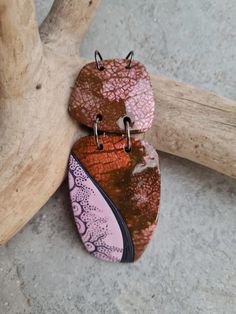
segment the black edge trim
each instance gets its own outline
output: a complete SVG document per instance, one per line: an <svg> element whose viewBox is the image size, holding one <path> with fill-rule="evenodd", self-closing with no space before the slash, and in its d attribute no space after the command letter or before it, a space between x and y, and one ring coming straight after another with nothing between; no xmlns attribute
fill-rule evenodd
<svg viewBox="0 0 236 314"><path fill-rule="evenodd" d="M99 184L89 173L82 163L79 160L75 154L75 153L71 152L71 154L76 160L87 175L98 189L101 193L105 200L108 204L112 210L113 214L114 214L117 221L121 230L123 238L123 242L124 248L122 257L121 262L126 263L130 262L134 262L134 247L130 233L126 224L119 210L115 205L113 202Z"/></svg>

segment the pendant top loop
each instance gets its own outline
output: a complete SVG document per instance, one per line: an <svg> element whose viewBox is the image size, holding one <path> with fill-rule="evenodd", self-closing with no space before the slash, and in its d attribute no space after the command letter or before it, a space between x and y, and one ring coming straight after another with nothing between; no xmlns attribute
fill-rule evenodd
<svg viewBox="0 0 236 314"><path fill-rule="evenodd" d="M104 70L103 61L103 59L99 51L97 50L95 50L95 58L96 68L100 71ZM98 57L100 60L101 61L98 61Z"/></svg>
<svg viewBox="0 0 236 314"><path fill-rule="evenodd" d="M131 63L134 55L134 51L132 49L128 54L125 59L128 60L128 63L126 67L128 69L132 68L131 67Z"/></svg>

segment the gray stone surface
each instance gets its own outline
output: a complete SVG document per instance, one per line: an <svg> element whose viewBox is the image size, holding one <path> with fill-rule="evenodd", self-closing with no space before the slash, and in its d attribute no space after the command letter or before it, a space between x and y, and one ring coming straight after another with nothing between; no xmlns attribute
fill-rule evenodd
<svg viewBox="0 0 236 314"><path fill-rule="evenodd" d="M138 262L132 265L111 264L98 261L88 255L82 248L73 222L65 183L27 226L5 246L0 249L0 314L32 313L36 314L111 313L159 313L164 314L187 313L236 313L236 181L188 161L160 153L162 173L162 195L159 225L146 252ZM213 90L220 94L236 99L235 89L236 67L236 5L234 0L220 1L216 0L182 1L167 0L109 1L103 1L82 46L82 55L92 58L94 49L98 48L107 57L125 55L130 49L134 49L137 57L152 71ZM36 1L40 21L47 11L51 1Z"/></svg>

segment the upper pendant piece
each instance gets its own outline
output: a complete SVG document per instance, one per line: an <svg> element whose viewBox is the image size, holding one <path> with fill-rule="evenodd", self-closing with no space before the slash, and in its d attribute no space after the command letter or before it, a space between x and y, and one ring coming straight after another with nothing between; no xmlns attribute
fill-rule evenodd
<svg viewBox="0 0 236 314"><path fill-rule="evenodd" d="M97 116L100 116L99 129L101 131L120 133L125 133L124 123L123 121L125 117L129 117L131 121L130 125L130 129L132 133L144 132L151 127L154 114L154 96L149 76L145 68L142 64L135 60L131 62L129 67L127 67L128 59L114 59L110 60L103 60L101 69L96 67L96 62L89 63L82 68L76 80L71 96L69 106L69 112L71 116L79 122L87 126L92 128Z"/></svg>

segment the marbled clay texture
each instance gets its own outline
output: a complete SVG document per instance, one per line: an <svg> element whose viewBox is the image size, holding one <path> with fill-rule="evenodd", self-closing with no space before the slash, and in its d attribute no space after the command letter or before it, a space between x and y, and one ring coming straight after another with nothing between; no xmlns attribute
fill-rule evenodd
<svg viewBox="0 0 236 314"><path fill-rule="evenodd" d="M98 139L104 146L103 150L98 150L93 137L89 136L79 139L72 148L72 152L88 172L113 202L119 211L128 227L132 240L134 248L134 260L140 257L149 241L157 222L160 198L160 176L158 155L152 146L145 142L132 138L132 150L128 154L124 149L127 140L124 136L102 135Z"/></svg>
<svg viewBox="0 0 236 314"><path fill-rule="evenodd" d="M128 60L123 59L103 60L104 71L98 70L94 62L86 65L81 69L72 92L69 105L69 112L71 116L81 123L89 127L92 127L97 115L100 114L103 118L99 125L99 129L102 131L120 133L124 133L124 125L123 118L127 116L131 119L131 132L136 133L145 131L151 127L154 114L154 97L149 76L144 66L137 61L132 61L130 68L126 68Z"/></svg>

